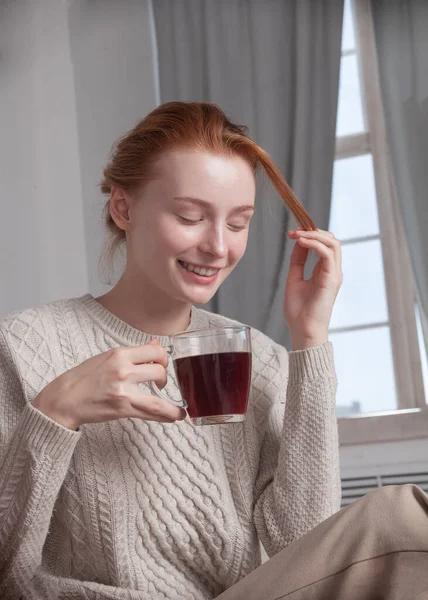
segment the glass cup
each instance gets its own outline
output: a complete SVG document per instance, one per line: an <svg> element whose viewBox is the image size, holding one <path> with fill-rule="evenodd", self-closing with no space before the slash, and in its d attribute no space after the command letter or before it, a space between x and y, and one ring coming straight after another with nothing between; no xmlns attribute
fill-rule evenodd
<svg viewBox="0 0 428 600"><path fill-rule="evenodd" d="M252 360L250 326L232 326L182 332L169 337L170 343L166 350L172 358L178 385L182 399L178 401L172 399L157 387L154 382L150 382L151 391L156 395L176 405L186 408L191 421L195 425L207 425L239 422L244 421L246 412L251 382Z"/></svg>

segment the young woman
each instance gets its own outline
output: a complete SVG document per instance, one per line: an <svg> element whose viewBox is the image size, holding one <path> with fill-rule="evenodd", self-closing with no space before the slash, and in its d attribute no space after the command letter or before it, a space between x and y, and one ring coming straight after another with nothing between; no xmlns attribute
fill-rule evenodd
<svg viewBox="0 0 428 600"><path fill-rule="evenodd" d="M328 328L333 305L342 281L340 244L331 233L316 229L268 156L213 104L171 103L158 107L117 143L100 187L108 197L105 214L113 251L118 244L126 244L126 267L118 283L105 295L95 299L91 294L12 314L1 323L0 335L0 598L153 599L157 598L207 600L220 596L226 600L273 598L370 598L361 587L355 596L352 565L365 563L357 578L367 582L378 553L390 555L396 548L388 535L372 536L369 529L375 520L381 528L384 507L402 533L400 543L416 552L427 532L425 497L417 488L407 487L374 494L332 517L341 504L335 400L336 380ZM255 170L262 166L302 227L287 234L295 243L286 284L284 313L294 344L290 353L253 329L253 372L248 411L245 422L197 428L184 419L185 410L150 394L148 384L153 380L173 397L177 395L174 375L165 350L169 335L180 331L231 325L230 319L192 307L208 301L244 255L255 200ZM313 248L321 258L308 282L302 276L308 250ZM403 598L385 584L385 570L379 562L385 598ZM401 583L409 567L396 564L394 572ZM260 540L271 559L260 566Z"/></svg>

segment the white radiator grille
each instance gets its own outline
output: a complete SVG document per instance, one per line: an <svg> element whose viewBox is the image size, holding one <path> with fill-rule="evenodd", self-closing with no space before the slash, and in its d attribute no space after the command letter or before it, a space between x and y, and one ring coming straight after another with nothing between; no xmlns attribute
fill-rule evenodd
<svg viewBox="0 0 428 600"><path fill-rule="evenodd" d="M389 485L401 485L409 483L416 484L428 493L428 472L422 472L418 473L381 474L364 477L342 478L342 507L346 506L373 490L377 488Z"/></svg>

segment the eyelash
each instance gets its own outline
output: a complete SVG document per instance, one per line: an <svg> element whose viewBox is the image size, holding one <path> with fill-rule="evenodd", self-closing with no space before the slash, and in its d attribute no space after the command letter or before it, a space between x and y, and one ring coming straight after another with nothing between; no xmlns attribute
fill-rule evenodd
<svg viewBox="0 0 428 600"><path fill-rule="evenodd" d="M194 220L179 216L179 217L183 222L188 224L191 225L195 225L203 220L202 218L200 219ZM246 225L239 226L230 224L229 227L236 231L241 231L245 229L246 229Z"/></svg>
<svg viewBox="0 0 428 600"><path fill-rule="evenodd" d="M178 217L184 222L190 224L195 224L199 223L202 219L200 219L194 220L190 219L180 216Z"/></svg>

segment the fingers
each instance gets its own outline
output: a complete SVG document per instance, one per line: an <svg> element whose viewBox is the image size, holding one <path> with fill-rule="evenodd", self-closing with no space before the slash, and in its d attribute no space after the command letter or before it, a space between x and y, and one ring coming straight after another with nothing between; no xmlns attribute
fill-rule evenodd
<svg viewBox="0 0 428 600"><path fill-rule="evenodd" d="M147 419L147 414L150 418L148 420L158 421L161 419L166 419L172 422L178 420L182 420L186 417L186 413L184 409L160 398L142 392L135 386L135 392L130 395L130 401L135 413L134 417Z"/></svg>
<svg viewBox="0 0 428 600"><path fill-rule="evenodd" d="M158 339L154 338L155 339L150 340L147 345L160 345L160 343Z"/></svg>
<svg viewBox="0 0 428 600"><path fill-rule="evenodd" d="M324 271L332 274L336 274L337 270L335 255L333 249L327 246L323 243L314 239L304 238L297 239L297 243L309 249L314 249L317 253L323 260L323 265Z"/></svg>
<svg viewBox="0 0 428 600"><path fill-rule="evenodd" d="M317 231L307 231L299 229L288 231L289 238L298 239L302 237L321 240L325 242L326 244L340 247L340 243L332 232L330 232L318 229Z"/></svg>
<svg viewBox="0 0 428 600"><path fill-rule="evenodd" d="M308 255L309 248L305 248L296 243L293 248L290 258L290 261L288 273L288 282L301 282L304 278L304 270L306 262Z"/></svg>
<svg viewBox="0 0 428 600"><path fill-rule="evenodd" d="M120 347L112 349L106 353L111 360L120 363L128 363L130 362L135 365L154 362L162 365L166 368L168 364L168 355L165 349L159 344L158 340L152 340L147 344L142 346L128 347Z"/></svg>
<svg viewBox="0 0 428 600"><path fill-rule="evenodd" d="M138 365L132 365L131 369L128 375L128 380L134 383L143 383L151 381L154 381L161 390L165 386L167 381L167 373L165 368L163 365L156 363L148 363L150 364Z"/></svg>
<svg viewBox="0 0 428 600"><path fill-rule="evenodd" d="M334 249L340 248L340 243L334 235L333 233L321 230L313 231L303 231L297 230L296 235L297 239L302 238L315 239L321 241L330 247Z"/></svg>
<svg viewBox="0 0 428 600"><path fill-rule="evenodd" d="M341 264L342 260L341 251L341 244L336 238L333 233L321 230L313 231L305 231L299 229L288 232L289 237L298 240L296 246L306 250L313 249L317 252L320 257L324 259L324 269L329 272L341 275ZM296 265L300 265L306 261L307 253L293 249L294 255L293 260ZM297 275L297 267L295 270Z"/></svg>
<svg viewBox="0 0 428 600"><path fill-rule="evenodd" d="M308 230L305 230L301 227L298 228L294 230L289 230L289 234L294 234L297 232L306 231ZM329 236L334 238L335 236L332 232L324 231L326 230L317 229L318 232L324 233L328 235Z"/></svg>
<svg viewBox="0 0 428 600"><path fill-rule="evenodd" d="M300 232L298 235L300 239L312 240L316 242L320 242L328 248L333 251L336 269L337 272L341 272L341 267L342 257L340 241L335 237L333 233L320 230L316 231L308 232ZM320 256L325 257L325 251L321 255L319 243L317 243L312 246L303 242L303 247L313 247L317 251Z"/></svg>

